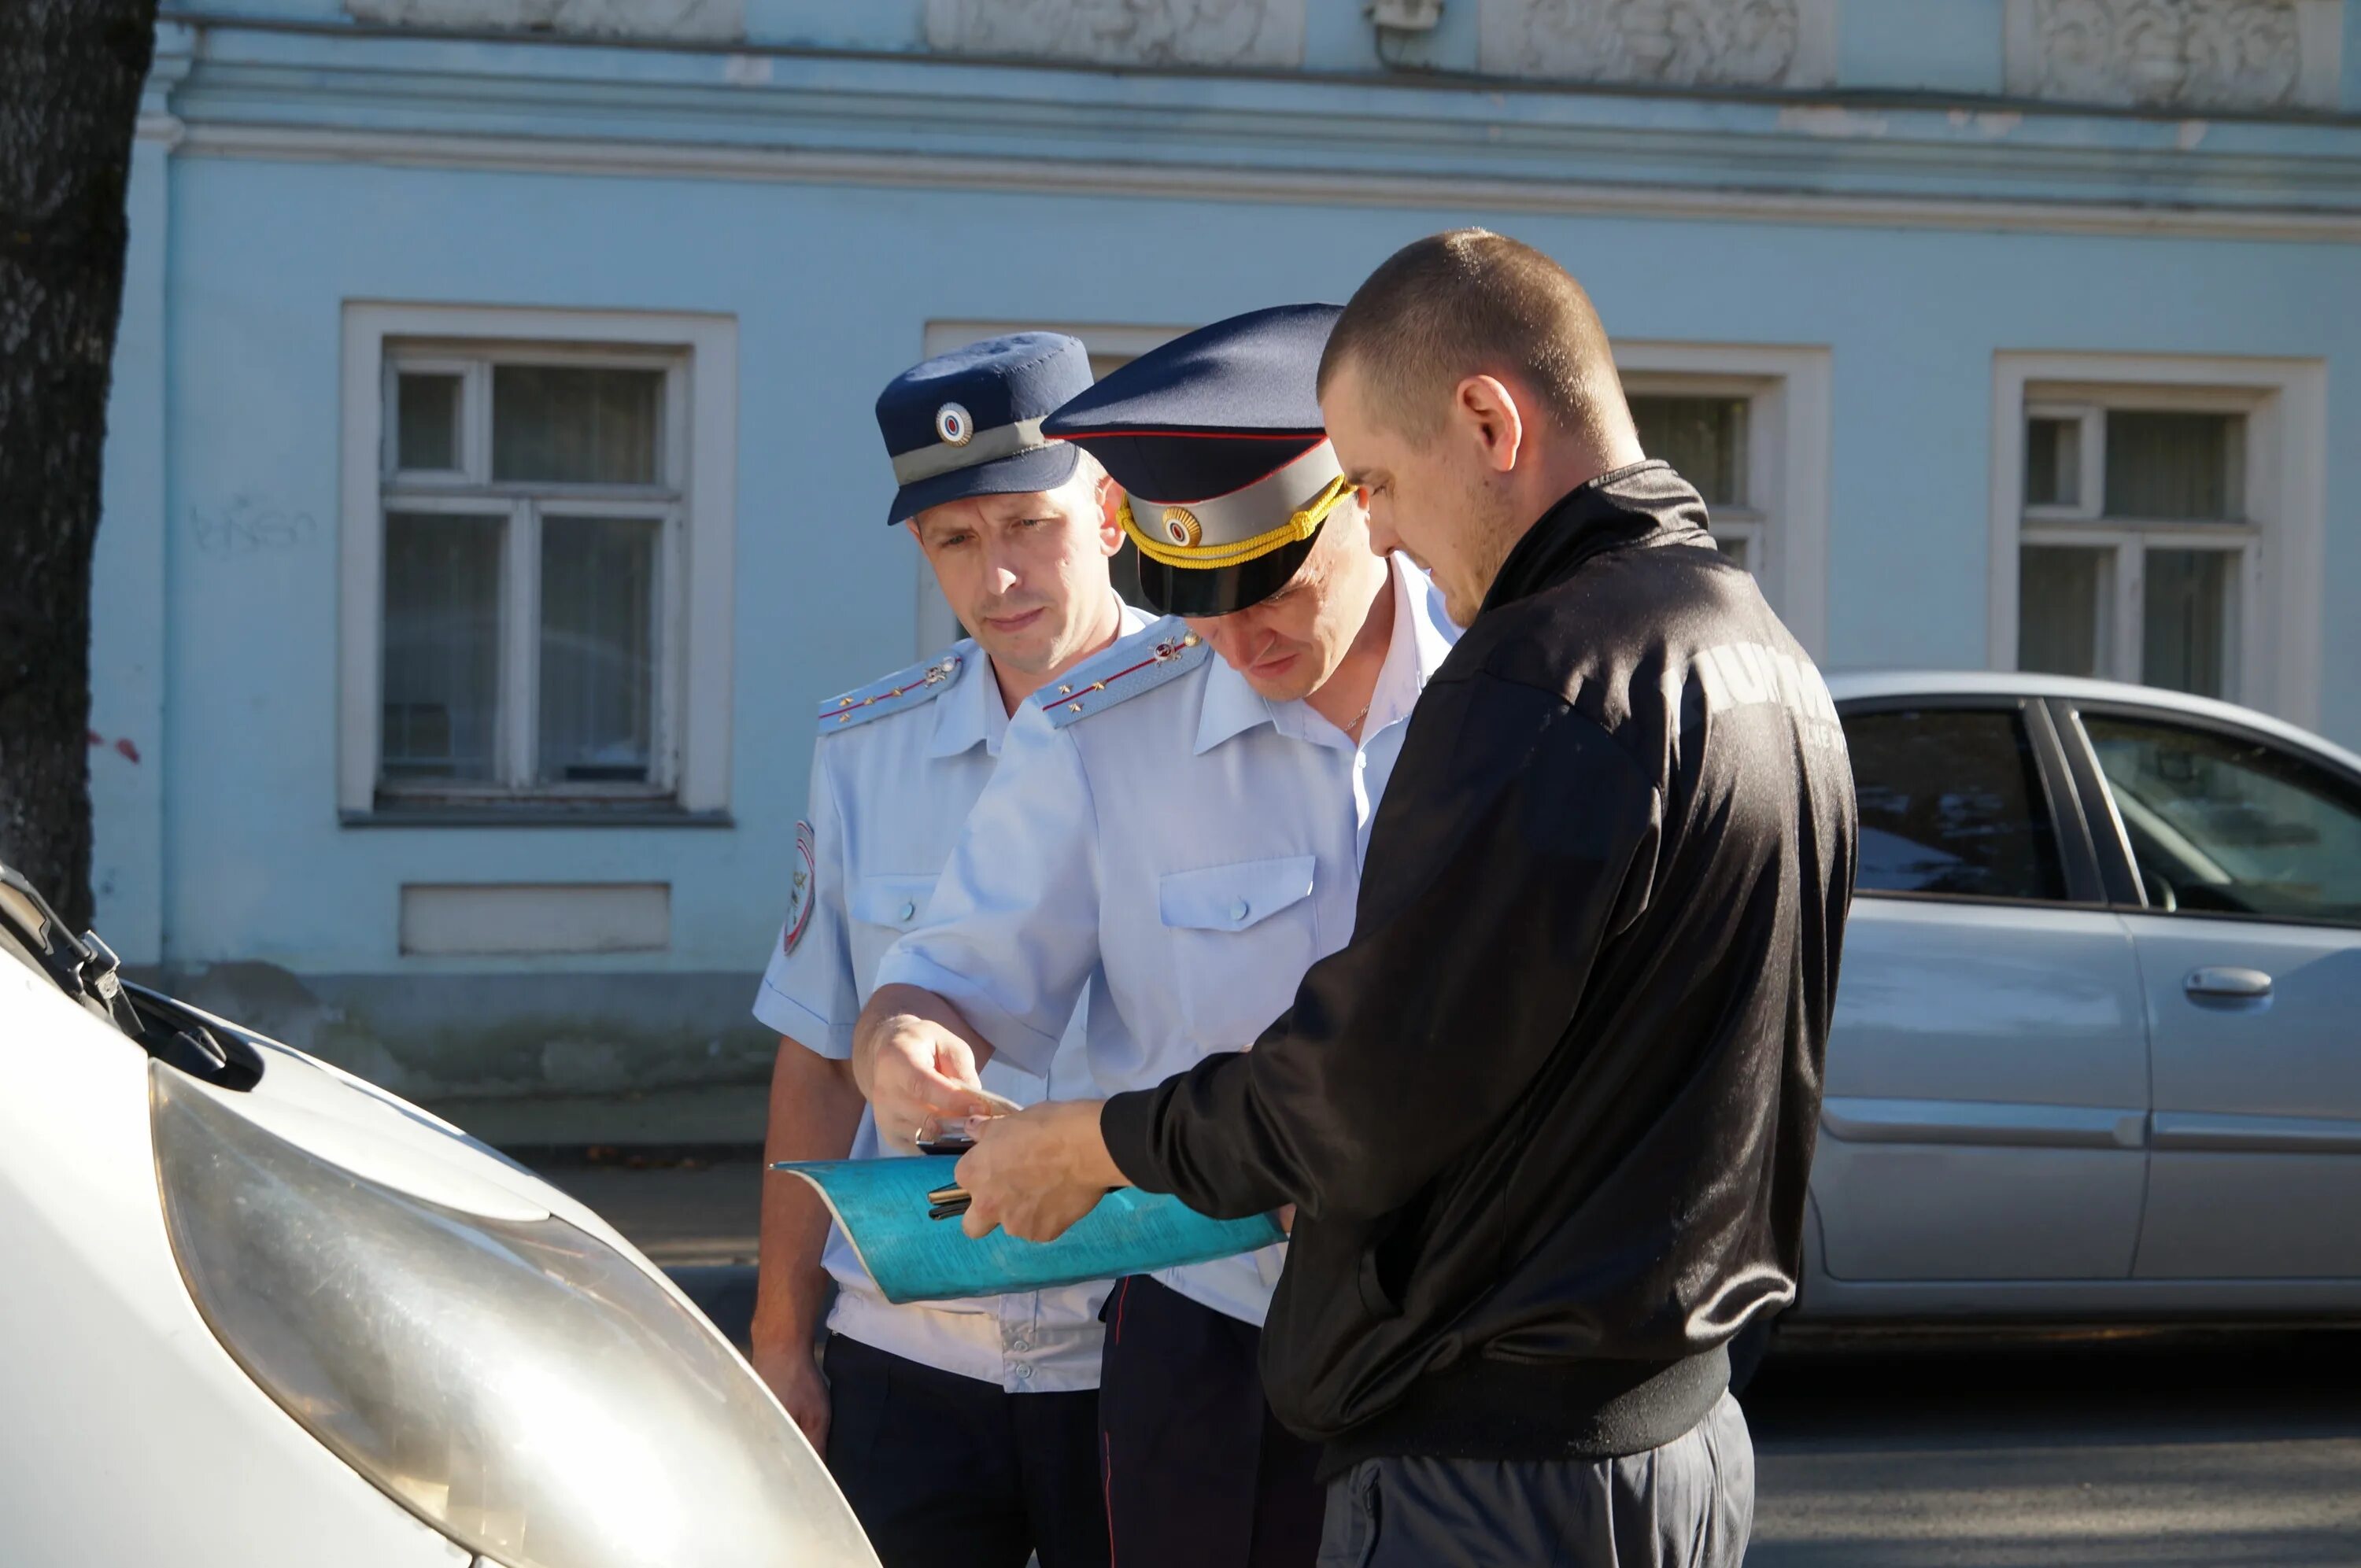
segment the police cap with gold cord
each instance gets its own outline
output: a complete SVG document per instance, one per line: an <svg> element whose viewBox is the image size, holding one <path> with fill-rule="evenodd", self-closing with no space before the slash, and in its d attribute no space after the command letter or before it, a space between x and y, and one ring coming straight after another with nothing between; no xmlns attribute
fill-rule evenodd
<svg viewBox="0 0 2361 1568"><path fill-rule="evenodd" d="M1352 928L1363 850L1413 706L1453 641L1438 597L1412 563L1372 554L1361 500L1343 485L1321 426L1313 380L1334 308L1307 304L1220 321L1132 362L1059 410L1043 427L1088 449L1126 488L1147 592L1173 614L1052 680L1011 718L1002 758L943 869L928 916L880 960L878 995L857 1030L881 1117L897 1113L892 1076L916 1059L940 1060L914 991L949 1003L994 1063L1047 1064L1059 1023L1087 992L1088 1083L1059 1072L1051 1099L1153 1086L1213 1052L1244 1047L1291 996L1306 967L1344 942ZM1315 1555L1322 1500L1310 1448L1272 1420L1255 1360L1283 1250L1126 1276L1109 1295L1099 1409L1114 1556L1126 1568L1307 1568Z"/></svg>
<svg viewBox="0 0 2361 1568"><path fill-rule="evenodd" d="M1302 303L1255 312L1163 345L1063 405L1040 428L1090 450L1127 493L1123 526L1139 553L1141 590L1154 609L1183 617L1220 617L1257 604L1286 586L1309 554L1324 520L1350 490L1320 422L1304 367L1315 364L1339 307Z"/></svg>

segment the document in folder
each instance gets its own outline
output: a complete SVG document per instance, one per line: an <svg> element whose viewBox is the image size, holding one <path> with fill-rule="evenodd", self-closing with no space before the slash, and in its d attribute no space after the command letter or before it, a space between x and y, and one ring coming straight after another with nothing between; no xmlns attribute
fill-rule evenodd
<svg viewBox="0 0 2361 1568"><path fill-rule="evenodd" d="M929 1192L952 1182L955 1160L936 1156L821 1162L783 1162L772 1168L810 1182L819 1192L886 1299L896 1304L1008 1293L1148 1272L1254 1251L1285 1238L1269 1214L1226 1222L1206 1218L1173 1198L1126 1188L1111 1192L1086 1216L1054 1242L1031 1244L997 1231L980 1240L966 1236L958 1219L929 1219Z"/></svg>

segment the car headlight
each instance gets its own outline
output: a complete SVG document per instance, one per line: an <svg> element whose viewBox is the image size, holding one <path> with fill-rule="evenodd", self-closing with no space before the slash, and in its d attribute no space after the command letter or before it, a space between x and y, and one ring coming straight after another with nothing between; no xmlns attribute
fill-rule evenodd
<svg viewBox="0 0 2361 1568"><path fill-rule="evenodd" d="M856 1522L799 1434L741 1365L688 1310L611 1246L556 1217L521 1221L460 1213L357 1176L259 1125L193 1080L159 1064L150 1069L156 1158L170 1243L199 1311L235 1359L290 1415L379 1488L449 1538L511 1568L645 1568L651 1564L874 1564Z"/></svg>

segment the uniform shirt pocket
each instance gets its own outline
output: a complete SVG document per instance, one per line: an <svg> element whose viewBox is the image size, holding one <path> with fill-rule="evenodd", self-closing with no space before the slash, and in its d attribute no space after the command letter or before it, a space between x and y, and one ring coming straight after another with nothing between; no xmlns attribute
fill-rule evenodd
<svg viewBox="0 0 2361 1568"><path fill-rule="evenodd" d="M852 919L862 924L883 928L888 933L887 941L913 928L924 916L937 879L934 875L875 875L860 878L847 905Z"/></svg>
<svg viewBox="0 0 2361 1568"><path fill-rule="evenodd" d="M1206 1051L1243 1048L1289 1007L1316 950L1316 927L1311 897L1316 875L1316 858L1307 854L1164 873L1159 880L1159 913L1173 950L1183 1017L1195 1045Z"/></svg>

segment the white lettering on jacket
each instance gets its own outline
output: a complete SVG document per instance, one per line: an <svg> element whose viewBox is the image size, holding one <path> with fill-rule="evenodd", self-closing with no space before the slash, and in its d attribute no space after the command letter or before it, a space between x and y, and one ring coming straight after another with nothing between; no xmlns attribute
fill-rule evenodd
<svg viewBox="0 0 2361 1568"><path fill-rule="evenodd" d="M1821 726L1839 733L1834 703L1817 668L1809 662L1756 642L1731 642L1702 650L1691 662L1702 686L1708 714L1718 715L1757 705L1776 705L1795 715L1806 733L1817 740Z"/></svg>

